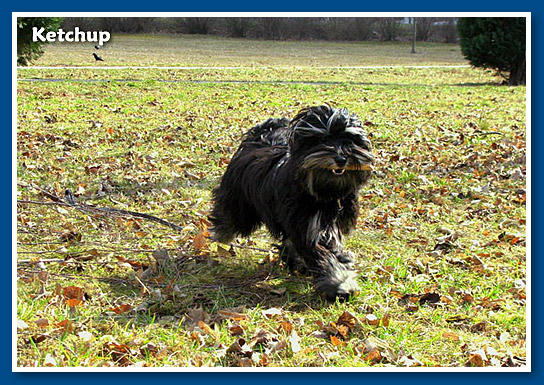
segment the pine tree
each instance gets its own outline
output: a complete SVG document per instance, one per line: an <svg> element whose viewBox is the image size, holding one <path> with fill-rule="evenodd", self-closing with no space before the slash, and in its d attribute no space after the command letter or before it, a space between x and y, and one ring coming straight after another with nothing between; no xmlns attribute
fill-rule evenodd
<svg viewBox="0 0 544 385"><path fill-rule="evenodd" d="M473 17L471 18L460 18L458 22L458 31L460 39L461 51L473 66L494 69L498 71L506 78L509 85L520 85L526 83L526 19L511 17L489 17L485 18Z"/></svg>

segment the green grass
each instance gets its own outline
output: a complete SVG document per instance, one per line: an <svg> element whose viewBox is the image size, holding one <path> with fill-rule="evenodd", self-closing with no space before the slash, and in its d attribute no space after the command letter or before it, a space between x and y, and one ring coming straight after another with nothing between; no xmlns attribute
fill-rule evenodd
<svg viewBox="0 0 544 385"><path fill-rule="evenodd" d="M96 63L92 56L94 43L53 43L34 65L55 66L61 65L168 66L241 66L245 67L256 66L327 66L406 65L412 64L425 65L462 65L467 64L461 53L458 45L450 44L434 44L422 43L418 45L418 54L411 54L411 43L347 42L343 43L319 41L274 41L225 38L214 36L182 35L123 35L115 34L99 53L105 61Z"/></svg>
<svg viewBox="0 0 544 385"><path fill-rule="evenodd" d="M525 357L526 324L525 291L525 87L499 87L500 80L489 72L465 68L433 69L388 68L373 70L310 68L317 65L348 65L355 60L345 47L359 47L365 44L349 43L245 41L198 37L119 36L104 51L115 65L241 65L246 61L251 68L232 70L170 70L18 69L18 77L68 79L60 82L18 82L17 135L18 201L51 202L42 192L24 185L32 184L62 197L68 187L79 202L152 214L182 227L181 232L147 220L85 212L59 205L18 204L18 253L17 318L27 324L17 333L17 362L19 366L324 366L414 365L463 367L478 348L487 351L485 366L507 363L509 356ZM373 142L378 160L373 181L362 193L358 227L344 244L359 257L357 267L361 293L346 303L329 303L317 296L308 277L289 275L271 251L274 242L263 229L233 249L212 243L200 244L197 235L206 227L211 193L245 130L270 116L292 116L300 107L327 102L350 109L362 118ZM391 59L400 44L374 44L362 64L450 64L453 47L428 45L426 52L441 52L431 60L425 54ZM51 60L67 53L67 46L52 44L37 65L85 64L77 46L62 63ZM357 317L358 325L343 335L334 325L345 310ZM70 303L64 289L73 285L84 291L83 302ZM373 337L382 340L380 361L369 356ZM448 229L459 236L445 241L452 247L433 252ZM419 303L424 293L438 293L440 302ZM260 66L259 51L274 51L282 61L266 57ZM157 262L152 252L167 248L170 258ZM364 323L367 315L376 316L378 325ZM242 337L249 348L236 347ZM304 81L308 84L281 83L277 81ZM183 49L171 45L183 41ZM150 266L154 274L141 272Z"/></svg>

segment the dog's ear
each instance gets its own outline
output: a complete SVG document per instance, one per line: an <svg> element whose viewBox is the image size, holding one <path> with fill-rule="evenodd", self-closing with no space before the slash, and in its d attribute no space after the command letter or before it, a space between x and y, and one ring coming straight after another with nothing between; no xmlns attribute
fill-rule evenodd
<svg viewBox="0 0 544 385"><path fill-rule="evenodd" d="M350 114L348 110L344 108L338 109L334 108L329 105L321 105L302 109L293 119L290 124L293 129L301 131L299 133L304 136L319 136L333 134L331 135L339 134L350 128L354 135L365 135L362 125L358 118L355 114Z"/></svg>

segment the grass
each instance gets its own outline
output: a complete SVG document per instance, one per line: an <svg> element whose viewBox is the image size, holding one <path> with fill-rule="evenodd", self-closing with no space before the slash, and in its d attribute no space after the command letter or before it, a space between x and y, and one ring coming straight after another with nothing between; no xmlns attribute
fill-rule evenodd
<svg viewBox="0 0 544 385"><path fill-rule="evenodd" d="M106 65L123 66L129 65L144 66L266 66L324 66L407 65L411 64L426 65L463 65L467 64L461 53L458 45L448 44L433 44L421 43L418 47L418 54L411 54L411 43L347 42L343 43L319 41L300 42L296 41L273 41L223 38L215 36L181 35L158 36L154 35L114 35L99 53L105 61L96 65ZM54 43L35 64L41 66L94 65L94 43Z"/></svg>
<svg viewBox="0 0 544 385"><path fill-rule="evenodd" d="M315 69L315 65L352 65L357 61L346 47L366 47L368 43L272 42L200 37L119 36L106 49L109 65L245 65L237 70L65 69L18 69L18 78L60 78L58 82L19 81L17 93L18 243L17 319L22 322L17 334L17 365L22 366L290 366L297 367L418 365L450 367L520 365L526 356L525 259L525 87L499 87L500 80L489 72L466 68ZM378 159L373 181L361 194L361 214L356 230L344 244L359 257L357 268L361 292L346 303L328 303L315 293L308 278L289 274L271 251L273 242L263 229L231 248L202 240L210 205L210 191L219 179L244 130L270 116L291 116L301 107L326 102L346 107L361 116L373 142ZM434 55L398 56L399 44L368 44L369 55L360 56L359 65L463 63L456 46L430 45L423 50ZM152 214L182 227L179 231L145 219L79 210L52 202L41 188L62 198L67 187L79 202ZM36 65L85 64L86 47L52 44ZM260 57L262 52L274 52L275 56Z"/></svg>

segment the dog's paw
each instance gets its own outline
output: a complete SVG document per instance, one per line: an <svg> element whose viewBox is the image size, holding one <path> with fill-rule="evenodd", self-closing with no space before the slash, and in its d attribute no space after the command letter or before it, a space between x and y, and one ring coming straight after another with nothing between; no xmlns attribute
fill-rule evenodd
<svg viewBox="0 0 544 385"><path fill-rule="evenodd" d="M356 276L354 271L345 269L337 269L333 275L320 277L316 279L316 289L320 292L324 293L328 300L334 300L337 298L345 300L359 292L360 289L356 281Z"/></svg>
<svg viewBox="0 0 544 385"><path fill-rule="evenodd" d="M337 297L341 299L348 299L352 296L357 294L360 290L360 289L356 281L354 276L347 279L347 280L343 282L337 287L335 297Z"/></svg>

